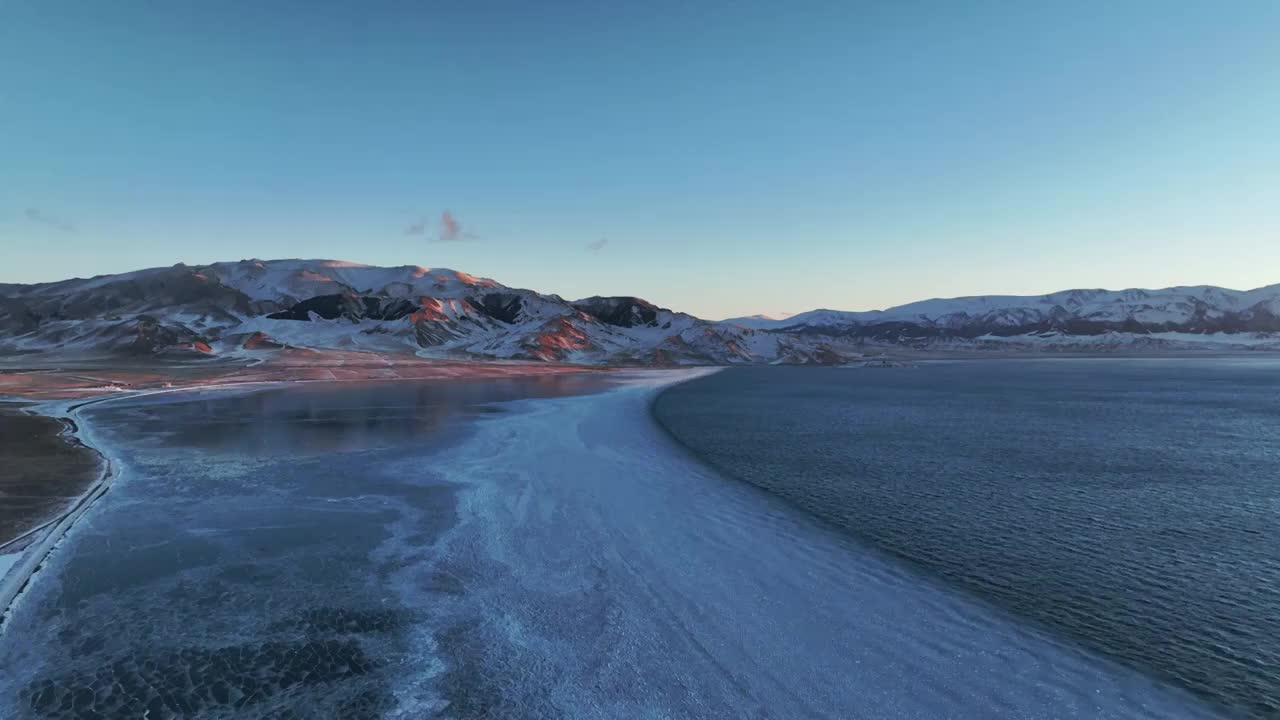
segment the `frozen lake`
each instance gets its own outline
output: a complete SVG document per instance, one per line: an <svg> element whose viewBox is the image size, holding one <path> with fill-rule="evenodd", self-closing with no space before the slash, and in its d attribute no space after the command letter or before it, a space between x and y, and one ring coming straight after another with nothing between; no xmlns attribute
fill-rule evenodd
<svg viewBox="0 0 1280 720"><path fill-rule="evenodd" d="M693 460L651 422L646 409L657 389L700 370L473 382L313 385L244 392L185 393L106 403L82 414L86 437L123 468L116 485L71 533L19 601L0 639L0 717L15 718L304 718L707 718L1209 718L1190 697L1016 624L998 612L915 576L762 491L722 478Z"/></svg>
<svg viewBox="0 0 1280 720"><path fill-rule="evenodd" d="M1280 718L1280 545L1267 540L1280 534L1280 359L1264 356L1163 359L1074 359L935 362L908 369L736 368L667 390L654 405L655 415L684 445L725 474L764 488L859 539L947 583L1133 667L1167 679L1244 717Z"/></svg>

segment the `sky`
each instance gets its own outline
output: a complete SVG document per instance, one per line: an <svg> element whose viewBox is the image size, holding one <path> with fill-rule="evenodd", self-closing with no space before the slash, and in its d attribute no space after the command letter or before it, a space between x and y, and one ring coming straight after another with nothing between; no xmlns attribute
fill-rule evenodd
<svg viewBox="0 0 1280 720"><path fill-rule="evenodd" d="M37 282L187 262L304 257L451 268L560 296L633 295L708 318L829 308L864 311L930 297L1201 284L1248 289L1280 281L1280 1L1096 1L1018 3L981 1L699 2L184 2L9 0L0 9L0 282Z"/></svg>

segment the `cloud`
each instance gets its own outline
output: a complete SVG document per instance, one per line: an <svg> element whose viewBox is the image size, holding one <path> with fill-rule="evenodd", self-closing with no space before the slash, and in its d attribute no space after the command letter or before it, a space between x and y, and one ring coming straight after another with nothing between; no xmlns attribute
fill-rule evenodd
<svg viewBox="0 0 1280 720"><path fill-rule="evenodd" d="M410 224L404 231L404 235L424 235L426 232L426 227L429 221L424 217Z"/></svg>
<svg viewBox="0 0 1280 720"><path fill-rule="evenodd" d="M586 248L588 252L594 253L598 253L604 249L609 242L607 238L601 238L587 244Z"/></svg>
<svg viewBox="0 0 1280 720"><path fill-rule="evenodd" d="M23 214L27 221L63 232L70 233L74 233L77 229L74 224L61 218L49 214L35 207L29 207L25 209Z"/></svg>
<svg viewBox="0 0 1280 720"><path fill-rule="evenodd" d="M460 222L449 210L445 210L441 215L438 222L437 234L431 240L438 242L455 242L467 240L480 239L475 234L464 230ZM429 227L432 223L427 217L423 216L406 227L403 234L410 236L426 236L430 234Z"/></svg>
<svg viewBox="0 0 1280 720"><path fill-rule="evenodd" d="M442 242L451 242L464 239L461 225L448 209L442 213L440 220L440 225L439 240Z"/></svg>

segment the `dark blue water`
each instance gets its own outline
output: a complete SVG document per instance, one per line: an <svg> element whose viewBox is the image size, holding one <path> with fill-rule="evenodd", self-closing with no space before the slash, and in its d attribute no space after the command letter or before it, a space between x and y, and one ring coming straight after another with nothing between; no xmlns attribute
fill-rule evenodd
<svg viewBox="0 0 1280 720"><path fill-rule="evenodd" d="M740 368L677 386L659 396L653 414L677 439L719 470L782 496L865 541L1026 618L1133 666L1171 680L1244 716L1280 718L1280 361L1265 359L1090 360L934 362L914 368Z"/></svg>

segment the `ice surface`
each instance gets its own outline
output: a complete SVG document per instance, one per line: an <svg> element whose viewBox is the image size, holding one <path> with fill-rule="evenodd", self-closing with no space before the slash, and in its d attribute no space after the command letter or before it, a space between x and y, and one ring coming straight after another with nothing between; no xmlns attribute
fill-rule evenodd
<svg viewBox="0 0 1280 720"><path fill-rule="evenodd" d="M671 373L651 373L609 394L526 403L523 412L487 420L471 439L441 455L433 467L463 486L458 523L428 550L385 545L403 568L393 578L402 604L428 609L418 642L445 668L436 688L456 716L539 717L1125 718L1209 717L1210 713L1179 692L1018 626L997 613L903 571L755 489L723 479L690 460L647 418L647 406L656 386L673 381Z"/></svg>
<svg viewBox="0 0 1280 720"><path fill-rule="evenodd" d="M648 403L660 386L704 371L623 373L616 389L593 395L510 401L439 446L363 443L358 451L319 455L311 442L287 441L294 455L244 453L241 443L193 444L170 412L151 412L155 397L117 409L114 430L83 422L87 439L99 445L133 437L107 452L126 474L37 575L0 639L0 716L7 718L135 717L154 708L156 717L525 718L1210 718L1193 699L1133 672L1094 658L903 570L768 495L714 474L679 449L648 417ZM239 431L222 405L193 403L187 417L206 432L264 434L251 424ZM342 403L345 425L373 433L362 398L373 420L404 398L396 392L391 402L356 395ZM300 422L287 435L328 436L329 409L282 413Z"/></svg>
<svg viewBox="0 0 1280 720"><path fill-rule="evenodd" d="M21 553L13 553L9 554L0 554L0 579L3 579L8 572L18 561L21 557Z"/></svg>

